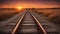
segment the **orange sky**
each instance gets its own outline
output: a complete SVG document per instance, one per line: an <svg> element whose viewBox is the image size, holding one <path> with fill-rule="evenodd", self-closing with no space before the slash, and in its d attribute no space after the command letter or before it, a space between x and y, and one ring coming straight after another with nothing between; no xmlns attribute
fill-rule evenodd
<svg viewBox="0 0 60 34"><path fill-rule="evenodd" d="M20 6L20 7L27 8L53 8L60 7L60 5L58 3L54 2L55 3L51 2L37 2L39 1L35 2L37 1L33 2L32 1L30 2L29 2L25 1L27 2L21 1L22 2L17 1L13 2L9 2L1 4L0 2L0 8L16 8Z"/></svg>
<svg viewBox="0 0 60 34"><path fill-rule="evenodd" d="M11 5L3 5L1 6L0 4L0 8L15 8L19 6L25 8L49 8L60 7L59 5L51 5L39 4L13 4Z"/></svg>

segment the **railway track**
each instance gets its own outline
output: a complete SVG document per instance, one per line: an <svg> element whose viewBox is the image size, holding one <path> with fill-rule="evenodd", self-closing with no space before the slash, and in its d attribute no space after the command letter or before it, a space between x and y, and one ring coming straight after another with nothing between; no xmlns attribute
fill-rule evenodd
<svg viewBox="0 0 60 34"><path fill-rule="evenodd" d="M38 22L34 16L28 12L25 12L27 13L23 15L19 22L19 24L17 24L12 33L13 34L46 34L45 30L43 28Z"/></svg>
<svg viewBox="0 0 60 34"><path fill-rule="evenodd" d="M52 28L43 21L40 23L41 20L40 18L40 22L38 19L37 21L38 17L36 20L36 16L31 12L27 10L19 17L21 18L15 19L8 24L1 28L0 29L0 33L3 34L60 34L58 33L55 31L56 32L50 31L51 29L49 28ZM43 23L42 24L42 22L43 22ZM49 30L48 31L48 29L49 29ZM53 28L53 30L54 30L54 29Z"/></svg>

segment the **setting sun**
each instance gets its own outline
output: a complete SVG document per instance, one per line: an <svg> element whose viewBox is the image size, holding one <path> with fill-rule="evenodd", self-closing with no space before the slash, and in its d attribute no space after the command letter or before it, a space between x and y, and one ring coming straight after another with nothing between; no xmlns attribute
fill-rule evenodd
<svg viewBox="0 0 60 34"><path fill-rule="evenodd" d="M17 7L17 9L22 9L22 7Z"/></svg>

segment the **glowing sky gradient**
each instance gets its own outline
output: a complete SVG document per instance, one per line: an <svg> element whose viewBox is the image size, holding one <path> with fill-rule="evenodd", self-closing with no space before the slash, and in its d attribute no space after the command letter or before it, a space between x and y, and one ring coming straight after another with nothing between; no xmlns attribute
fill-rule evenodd
<svg viewBox="0 0 60 34"><path fill-rule="evenodd" d="M60 0L0 0L0 8L15 8L19 6L23 7L24 8L55 8L60 7Z"/></svg>

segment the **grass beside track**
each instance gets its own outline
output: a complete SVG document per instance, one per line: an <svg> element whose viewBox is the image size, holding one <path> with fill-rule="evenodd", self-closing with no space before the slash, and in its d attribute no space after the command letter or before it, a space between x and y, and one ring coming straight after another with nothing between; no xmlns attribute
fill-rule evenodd
<svg viewBox="0 0 60 34"><path fill-rule="evenodd" d="M3 21L14 16L15 15L21 13L19 12L23 12L22 11L14 9L3 9L1 10L0 11L0 21Z"/></svg>
<svg viewBox="0 0 60 34"><path fill-rule="evenodd" d="M58 8L54 9L56 8L47 8L43 9L35 9L31 10L35 12L36 13L37 13L46 18L46 20L47 20L53 23L54 24L58 25L59 27L60 25L60 9Z"/></svg>

